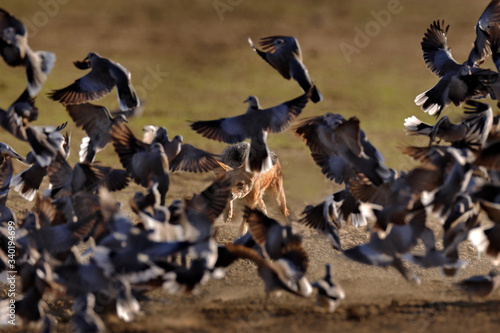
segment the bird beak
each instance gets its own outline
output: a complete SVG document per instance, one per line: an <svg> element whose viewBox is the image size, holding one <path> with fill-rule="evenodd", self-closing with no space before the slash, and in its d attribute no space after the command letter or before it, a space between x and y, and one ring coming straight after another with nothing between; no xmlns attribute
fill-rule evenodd
<svg viewBox="0 0 500 333"><path fill-rule="evenodd" d="M245 99L243 103L248 103L249 101L249 96L246 100Z"/></svg>

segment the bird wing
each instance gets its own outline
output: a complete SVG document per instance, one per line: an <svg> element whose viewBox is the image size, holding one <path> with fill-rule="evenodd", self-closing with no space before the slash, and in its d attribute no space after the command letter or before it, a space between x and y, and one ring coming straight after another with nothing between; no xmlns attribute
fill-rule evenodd
<svg viewBox="0 0 500 333"><path fill-rule="evenodd" d="M108 94L113 88L116 83L115 79L110 75L109 71L100 71L92 69L89 73L78 79L73 83L66 87L58 90L54 90L47 95L54 101L58 101L65 106L72 104L80 104L99 99Z"/></svg>
<svg viewBox="0 0 500 333"><path fill-rule="evenodd" d="M470 66L478 65L484 62L484 58L491 53L490 45L490 33L496 33L495 29L499 30L495 26L500 23L500 0L492 0L479 18L475 28L476 32L476 38L469 56L467 63Z"/></svg>
<svg viewBox="0 0 500 333"><path fill-rule="evenodd" d="M277 40L280 39L284 40L287 37L281 36L272 36L268 37L262 38L261 37L260 44L263 48L264 52L261 51L257 53L282 75L282 77L288 80L293 76L291 74L290 63L294 56L290 53L291 49L287 48L283 48L277 51L273 43Z"/></svg>
<svg viewBox="0 0 500 333"><path fill-rule="evenodd" d="M109 67L109 71L112 78L115 80L117 88L119 105L122 111L127 111L131 109L140 105L140 102L137 96L131 81L131 74L126 68L121 65L117 63L111 63Z"/></svg>
<svg viewBox="0 0 500 333"><path fill-rule="evenodd" d="M10 185L13 173L13 168L12 161L9 157L3 161L5 162L0 164L0 205L5 205L9 191L10 187Z"/></svg>
<svg viewBox="0 0 500 333"><path fill-rule="evenodd" d="M216 155L197 148L189 144L182 144L180 153L174 158L170 164L170 169L172 172L180 170L198 173L196 172L204 172L216 169L221 166L220 165L217 160L218 156Z"/></svg>
<svg viewBox="0 0 500 333"><path fill-rule="evenodd" d="M494 29L494 25L500 23L500 0L492 0L489 4L484 11L480 17L477 23L475 28L476 34L476 38L474 42L473 47L469 55L467 63L470 67L481 64L486 56L490 54L491 50L489 46L489 35Z"/></svg>
<svg viewBox="0 0 500 333"><path fill-rule="evenodd" d="M136 138L129 128L123 123L117 123L112 126L110 134L111 134L111 139L116 152L119 155L120 161L125 169L132 174L134 174L134 167L133 165L134 155L141 152L145 152L149 146Z"/></svg>
<svg viewBox="0 0 500 333"><path fill-rule="evenodd" d="M493 25L492 29L490 29L489 36L490 47L491 47L493 61L497 69L497 71L500 71L500 23L498 23Z"/></svg>
<svg viewBox="0 0 500 333"><path fill-rule="evenodd" d="M256 209L252 209L248 207L245 207L244 212L244 220L246 220L248 224L249 230L252 236L256 243L263 247L266 242L268 232L271 227L276 225L280 225L277 221L268 217L260 211Z"/></svg>
<svg viewBox="0 0 500 333"><path fill-rule="evenodd" d="M304 94L294 99L276 106L262 111L262 115L259 119L264 129L272 133L278 133L282 132L288 128L293 120L300 114L307 103L309 99L308 94Z"/></svg>
<svg viewBox="0 0 500 333"><path fill-rule="evenodd" d="M334 156L327 154L312 152L311 155L315 163L321 168L321 172L330 180L334 180L337 184L348 183L350 179L354 178L356 175L356 173L348 162L341 156Z"/></svg>
<svg viewBox="0 0 500 333"><path fill-rule="evenodd" d="M292 128L296 135L300 137L313 153L317 153L329 155L332 151L331 142L331 129L326 123L322 115L318 117L305 118L302 122Z"/></svg>
<svg viewBox="0 0 500 333"><path fill-rule="evenodd" d="M105 107L88 103L83 104L67 105L66 109L77 127L82 127L83 129L91 139L93 141L97 143L98 139L104 135L108 135L111 128L112 121L109 110Z"/></svg>
<svg viewBox="0 0 500 333"><path fill-rule="evenodd" d="M226 143L232 144L240 142L246 139L250 134L245 125L248 125L250 120L248 114L244 114L235 117L223 118L217 120L205 121L197 121L190 124L190 127L195 131L205 137L217 141L222 141Z"/></svg>
<svg viewBox="0 0 500 333"><path fill-rule="evenodd" d="M209 219L213 223L218 216L224 211L229 198L231 182L230 176L226 175L215 180L212 184L199 194L195 194L192 199L186 200L186 206L200 213L204 213Z"/></svg>
<svg viewBox="0 0 500 333"><path fill-rule="evenodd" d="M453 58L450 49L447 44L447 33L449 26L444 27L444 21L434 21L428 29L424 36L423 40L421 44L422 47L424 60L428 68L436 75L440 77L451 71L459 68L460 66Z"/></svg>

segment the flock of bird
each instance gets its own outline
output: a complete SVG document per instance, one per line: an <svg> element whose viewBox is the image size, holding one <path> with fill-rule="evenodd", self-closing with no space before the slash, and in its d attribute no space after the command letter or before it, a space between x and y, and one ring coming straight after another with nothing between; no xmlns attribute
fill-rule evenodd
<svg viewBox="0 0 500 333"><path fill-rule="evenodd" d="M165 127L145 126L142 141L127 126L128 119L141 112L142 105L135 93L128 70L116 62L90 52L84 60L73 63L78 69L90 71L67 87L52 92L49 97L63 105L74 122L87 134L80 147L80 162L72 166L66 160L70 151L70 135L62 133L66 124L55 126L34 126L38 113L34 100L55 63L54 53L30 50L25 25L6 11L0 8L0 53L8 66L25 66L28 81L26 91L6 110L0 110L0 124L12 136L29 144L32 151L24 158L5 143L0 143L0 267L2 282L8 282L9 272L16 272L21 281L15 304L16 316L26 322L42 325L42 330L49 331L55 322L46 312L45 294L66 295L73 300L71 322L77 332L97 332L106 329L99 313L105 306L115 306L118 317L129 322L140 312L140 300L146 300L145 292L160 287L172 293L193 293L210 278L221 279L229 266L239 259L248 259L257 265L267 293L283 290L301 297L310 297L316 287L317 303L331 313L347 294L335 281L328 263L324 279L310 283L306 275L309 262L301 237L291 223L283 225L256 209L245 207L244 215L250 230L230 244L217 244L212 226L226 206L231 193L231 178L222 174L201 193L166 204L170 172L207 172L221 167L218 156L185 143L179 135L170 140ZM420 283L419 277L409 269L409 262L425 268L439 267L445 276L455 276L466 263L459 255L459 245L468 238L480 254L488 255L496 265L500 265L500 151L499 116L494 117L492 108L478 99L500 96L499 72L478 67L489 54L500 72L500 0L492 0L476 25L476 39L468 59L462 65L454 60L447 44L448 26L439 21L432 22L421 43L426 66L441 79L436 86L416 97L415 102L424 111L439 117L449 104L466 105L463 120L455 125L444 115L433 125L424 123L414 116L405 120L407 134L429 137L429 145L405 147L403 152L422 164L406 172L388 168L381 153L369 142L356 117L348 119L334 113L303 119L291 129L310 149L312 158L327 178L345 187L315 206L306 206L298 222L323 234L334 250L355 261L370 265L395 268L407 280ZM232 144L250 139L250 150L245 163L248 172L267 172L273 164L266 140L269 133L279 133L289 129L309 101L320 102L323 98L304 65L299 44L295 37L274 36L261 39L259 50L249 38L251 48L286 79L296 80L305 93L272 108L262 109L256 96L247 97L248 109L244 114L213 120L191 122L191 128L206 138ZM472 277L455 284L470 296L486 296L500 285L500 276L493 271L486 275ZM369 242L345 250L341 243L338 230L346 223L368 227L371 233ZM128 202L140 221L134 224L110 193L127 187L131 180L145 188L144 192L137 192ZM11 187L27 200L35 200L35 207L23 216L15 216L8 207L7 196ZM110 143L113 147L124 169L117 169L94 162L96 155ZM110 112L107 108L89 103L110 93L116 87L120 110ZM440 223L443 231L443 247L437 246L434 232L428 227L432 220ZM28 166L23 172L13 176L13 159ZM7 299L0 303L3 325L8 320ZM425 247L425 254L416 254L414 250L420 240ZM39 194L44 177L49 179L50 187Z"/></svg>

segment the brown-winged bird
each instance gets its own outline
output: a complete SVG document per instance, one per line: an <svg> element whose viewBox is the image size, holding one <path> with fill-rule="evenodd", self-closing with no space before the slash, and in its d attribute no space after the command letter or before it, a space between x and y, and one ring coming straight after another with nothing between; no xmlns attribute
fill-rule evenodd
<svg viewBox="0 0 500 333"><path fill-rule="evenodd" d="M168 159L164 151L163 146L159 143L147 144L137 139L128 127L123 123L117 123L112 126L111 133L111 140L123 166L129 173L132 179L138 184L147 188L151 187L154 183L158 183L158 190L160 193L162 206L165 202L165 197L169 187L169 166Z"/></svg>
<svg viewBox="0 0 500 333"><path fill-rule="evenodd" d="M140 101L137 97L131 81L131 73L123 66L109 59L100 56L96 53L90 52L83 61L75 61L74 64L77 68L82 70L91 69L91 71L68 86L59 90L55 90L48 95L52 100L57 101L64 105L80 104L99 99L107 95L116 85L118 96L119 106L122 111L126 111L140 105Z"/></svg>

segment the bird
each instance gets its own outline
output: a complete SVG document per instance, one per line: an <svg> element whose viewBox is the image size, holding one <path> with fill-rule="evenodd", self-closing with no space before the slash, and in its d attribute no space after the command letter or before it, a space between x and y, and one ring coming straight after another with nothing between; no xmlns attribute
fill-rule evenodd
<svg viewBox="0 0 500 333"><path fill-rule="evenodd" d="M456 124L452 123L447 116L442 116L435 125L430 125L421 121L417 117L414 116L406 118L404 123L406 135L425 135L430 137L429 145L437 139L447 142L453 142L458 141L464 138L467 132L467 127L464 123Z"/></svg>
<svg viewBox="0 0 500 333"><path fill-rule="evenodd" d="M80 157L80 162L85 162L90 163L94 161L96 153L106 147L111 141L111 137L110 132L113 125L119 122L129 123L124 115L120 114L113 117L106 107L89 103L82 103L84 104L67 105L66 109L77 127L81 127L86 132L87 136L82 139L79 155Z"/></svg>
<svg viewBox="0 0 500 333"><path fill-rule="evenodd" d="M490 44L493 62L498 72L500 73L500 19L499 21L491 24L491 28L488 35L488 41ZM500 79L497 77L495 81L491 85L493 92L492 97L497 99L497 106L500 105L499 97L500 95ZM500 7L500 4L497 6Z"/></svg>
<svg viewBox="0 0 500 333"><path fill-rule="evenodd" d="M476 38L474 42L467 61L467 65L471 67L479 65L483 63L486 56L491 52L489 36L495 29L495 24L500 23L500 0L492 0L488 5L481 15L475 27L476 34Z"/></svg>
<svg viewBox="0 0 500 333"><path fill-rule="evenodd" d="M18 123L22 123L22 120L12 120L10 119L15 116L10 115L14 113L17 118L25 119L26 122L31 122L37 120L38 116L38 109L35 105L35 98L29 95L29 92L26 88L21 95L11 104L7 110L0 109L0 125L6 130L10 133L16 136L15 130L10 122L14 121ZM24 138L18 138L22 140L27 140Z"/></svg>
<svg viewBox="0 0 500 333"><path fill-rule="evenodd" d="M33 51L28 44L28 32L24 24L15 17L5 10L0 8L0 54L8 65L13 67L22 66L26 68L27 82L27 89L31 97L36 96L45 82L55 63L56 57L54 53L46 51Z"/></svg>
<svg viewBox="0 0 500 333"><path fill-rule="evenodd" d="M190 127L196 132L207 138L231 144L237 143L243 141L247 138L251 139L250 151L246 160L246 170L249 172L267 172L272 166L272 162L266 142L268 133L279 133L284 131L289 127L291 123L302 111L308 101L309 92L296 98L271 108L266 109L262 109L256 96L249 96L244 102L249 104L246 113L238 116L208 121L196 121L191 123Z"/></svg>
<svg viewBox="0 0 500 333"><path fill-rule="evenodd" d="M164 151L163 146L159 143L147 144L137 139L129 128L123 122L118 122L113 125L110 133L114 148L120 159L121 164L129 173L132 179L138 184L147 188L151 187L154 183L158 183L158 191L160 192L161 200L160 204L164 205L166 195L170 184L168 159Z"/></svg>
<svg viewBox="0 0 500 333"><path fill-rule="evenodd" d="M421 107L422 111L439 118L442 111L451 103L457 106L472 98L486 96L491 90L491 84L497 80L498 74L493 71L470 66L466 64L458 64L453 58L447 43L447 33L450 25L445 27L444 21L434 21L428 29L421 44L425 63L432 73L440 77L439 82L432 88L418 95L415 99L415 104Z"/></svg>
<svg viewBox="0 0 500 333"><path fill-rule="evenodd" d="M465 279L453 284L457 288L466 294L469 298L469 300L472 300L472 297L481 297L483 298L489 295L494 291L500 286L500 275L495 271L490 271L489 275L483 275L473 276L469 278Z"/></svg>
<svg viewBox="0 0 500 333"><path fill-rule="evenodd" d="M490 227L483 226L479 226L469 231L468 235L468 239L480 255L485 254L490 257L492 262L496 265L500 265L500 227L498 223L496 223Z"/></svg>
<svg viewBox="0 0 500 333"><path fill-rule="evenodd" d="M40 132L39 134L42 144L39 144L37 140L34 140L34 145L43 152L42 164L37 157L34 150L27 154L26 161L31 164L31 166L13 177L10 186L24 198L29 201L32 201L37 193L44 178L47 174L47 170L51 163L60 155L66 158L69 156L70 148L70 137L68 133L62 136L59 131L65 128L66 124L63 124L58 127L54 131L60 134L49 132L48 142L54 146L47 146L44 152L42 148L43 146L43 136L45 131L44 127L35 127L35 133ZM59 134L63 137L63 141L60 144L59 149L55 149L55 144L59 143ZM49 128L50 132L52 129L50 126Z"/></svg>
<svg viewBox="0 0 500 333"><path fill-rule="evenodd" d="M94 310L96 303L96 298L94 294L89 292L88 294L83 293L75 298L72 308L73 314L71 318L73 328L75 331L86 332L100 332L105 331L105 326L102 320Z"/></svg>
<svg viewBox="0 0 500 333"><path fill-rule="evenodd" d="M210 171L220 167L219 163L217 160L218 156L183 142L183 136L177 135L171 140L169 139L167 130L165 127L161 127L150 125L143 126L143 142L151 144L155 142L162 144L163 147L169 162L169 167L171 172L180 171L195 172L193 173Z"/></svg>
<svg viewBox="0 0 500 333"><path fill-rule="evenodd" d="M423 191L431 191L442 185L443 180L438 168L432 165L425 165L415 168L407 172L401 172L398 177L379 186L375 186L365 177L361 175L351 181L349 187L352 196L360 202L374 204L370 206L376 221L371 227L379 232L381 236L385 233L390 224L397 224L402 225L406 224L408 214L421 206L420 199Z"/></svg>
<svg viewBox="0 0 500 333"><path fill-rule="evenodd" d="M325 309L328 313L333 313L338 306L340 301L341 300L345 299L346 295L344 290L341 285L337 282L335 282L331 274L331 264L325 264L325 270L326 272L324 278L313 283L312 286L317 289L317 305L321 308Z"/></svg>
<svg viewBox="0 0 500 333"><path fill-rule="evenodd" d="M57 127L49 126L28 126L25 131L27 139L31 147L34 156L41 167L45 167L49 166L59 153L66 157L67 154L64 150L63 146L66 141L64 136L59 132L67 126L67 122Z"/></svg>
<svg viewBox="0 0 500 333"><path fill-rule="evenodd" d="M365 264L383 267L392 266L407 280L420 284L420 278L410 271L404 264L401 257L412 250L417 244L420 238L427 249L435 248L435 240L433 232L425 224L427 215L422 208L414 213L409 222L403 225L394 225L387 234L385 238L381 238L375 231L371 233L369 242L343 251L344 256L352 260Z"/></svg>
<svg viewBox="0 0 500 333"><path fill-rule="evenodd" d="M74 64L78 69L83 70L91 69L91 71L67 87L58 90L54 90L48 95L52 100L60 102L63 106L77 104L81 104L99 99L107 95L116 86L120 110L127 111L140 105L140 101L137 97L131 81L131 73L123 66L107 58L102 57L96 53L90 52L83 61L75 61Z"/></svg>
<svg viewBox="0 0 500 333"><path fill-rule="evenodd" d="M73 168L69 164L63 156L59 155L53 163L49 166L48 171L49 180L51 185L50 189L45 194L52 198L59 197L63 195L76 193L82 191L97 192L101 185L112 192L121 190L128 186L129 182L127 170L117 169L95 163L76 163Z"/></svg>
<svg viewBox="0 0 500 333"><path fill-rule="evenodd" d="M407 127L405 131L407 135L425 135L430 137L429 146L437 139L447 142L459 144L463 142L470 146L477 146L481 147L485 144L493 124L493 112L490 105L476 100L469 100L465 102L465 116L462 117L462 121L458 124L452 123L447 116L442 116L435 125L430 125L420 121L417 117L413 116L405 119L404 127Z"/></svg>
<svg viewBox="0 0 500 333"><path fill-rule="evenodd" d="M288 243L283 247L281 257L273 261L267 260L256 251L241 244L234 244L230 243L226 244L226 249L232 254L239 258L248 259L255 263L258 268L258 274L264 282L267 301L271 293L283 290L298 296L307 297L312 294L312 287L305 276L309 261L307 253L299 241L293 241Z"/></svg>
<svg viewBox="0 0 500 333"><path fill-rule="evenodd" d="M348 183L350 179L354 178L359 171L366 176L377 186L394 177L394 173L384 165L384 158L380 152L368 141L364 132L360 128L360 122L358 118L352 117L347 120L340 114L327 113L323 115L304 119L292 128L295 134L300 137L309 148L312 156L318 166L322 167L322 173L339 184Z"/></svg>
<svg viewBox="0 0 500 333"><path fill-rule="evenodd" d="M336 207L333 201L334 199L333 195L326 198L323 202L316 206L310 205L305 207L302 213L304 216L298 222L316 230L320 233L326 236L331 243L332 247L337 250L342 250L339 234L340 224L337 219Z"/></svg>
<svg viewBox="0 0 500 333"><path fill-rule="evenodd" d="M286 80L293 79L298 82L305 93L312 89L310 99L315 103L322 101L323 97L310 77L308 71L303 62L301 49L297 39L290 36L269 36L261 39L260 43L264 51L262 51L256 48L251 38L249 36L248 41L253 51L254 51L283 76Z"/></svg>

